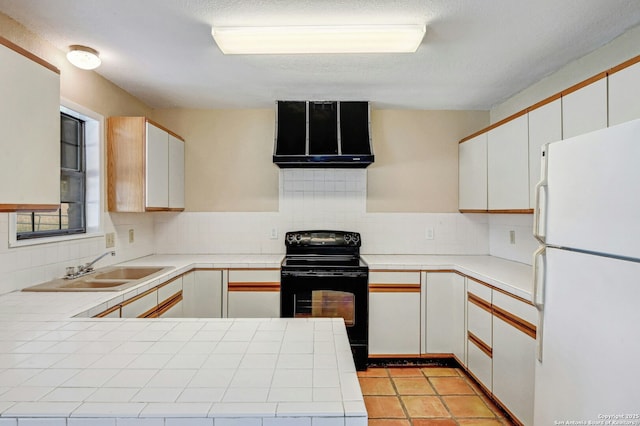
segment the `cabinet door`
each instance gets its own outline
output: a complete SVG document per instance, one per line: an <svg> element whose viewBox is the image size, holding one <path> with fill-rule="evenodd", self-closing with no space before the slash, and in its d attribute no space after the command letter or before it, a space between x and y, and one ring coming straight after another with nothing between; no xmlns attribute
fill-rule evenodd
<svg viewBox="0 0 640 426"><path fill-rule="evenodd" d="M228 303L227 312L228 317L233 318L276 318L280 317L280 273L279 269L257 269L253 270L229 270L227 302Z"/></svg>
<svg viewBox="0 0 640 426"><path fill-rule="evenodd" d="M121 306L121 318L135 318L151 316L157 309L158 301L157 294L157 289L153 289L148 291L128 300L124 301Z"/></svg>
<svg viewBox="0 0 640 426"><path fill-rule="evenodd" d="M608 108L609 126L640 118L640 102L638 99L638 93L640 93L640 62L630 66L608 76Z"/></svg>
<svg viewBox="0 0 640 426"><path fill-rule="evenodd" d="M146 208L167 208L169 201L168 146L168 133L147 122L146 129Z"/></svg>
<svg viewBox="0 0 640 426"><path fill-rule="evenodd" d="M528 123L527 116L523 115L489 131L488 136L488 210L529 210L529 158L528 135Z"/></svg>
<svg viewBox="0 0 640 426"><path fill-rule="evenodd" d="M185 146L184 142L169 133L169 178L168 207L172 209L184 209L185 205L185 171L184 167L185 155Z"/></svg>
<svg viewBox="0 0 640 426"><path fill-rule="evenodd" d="M528 321L538 315L534 307L523 303L494 291L493 345L492 357L493 363L492 391L495 397L519 420L526 425L533 424L534 398L534 385L536 354L535 326ZM498 296L503 299L511 299L511 303L502 303ZM505 309L509 309L525 315L520 316Z"/></svg>
<svg viewBox="0 0 640 426"><path fill-rule="evenodd" d="M481 210L483 211L487 209L487 134L485 133L459 144L459 210Z"/></svg>
<svg viewBox="0 0 640 426"><path fill-rule="evenodd" d="M0 43L0 116L0 127L2 134L0 165L0 205L5 204L8 210L16 210L8 205L59 205L60 201L60 79L59 74L37 63Z"/></svg>
<svg viewBox="0 0 640 426"><path fill-rule="evenodd" d="M570 93L562 97L562 124L563 128L562 133L564 139L607 127L607 78L602 78L580 89Z"/></svg>
<svg viewBox="0 0 640 426"><path fill-rule="evenodd" d="M461 363L465 364L466 353L465 316L465 277L452 272L427 272L426 277L426 323L425 327L426 341L426 353L453 353Z"/></svg>
<svg viewBox="0 0 640 426"><path fill-rule="evenodd" d="M184 317L201 318L220 318L222 315L222 270L196 270L183 276L183 291Z"/></svg>
<svg viewBox="0 0 640 426"><path fill-rule="evenodd" d="M369 283L369 355L405 355L418 356L421 351L421 275L419 271L371 271Z"/></svg>
<svg viewBox="0 0 640 426"><path fill-rule="evenodd" d="M529 125L529 183L530 195L529 208L535 208L535 187L540 180L541 166L541 147L546 143L558 141L562 139L562 109L561 100L557 99L528 113Z"/></svg>

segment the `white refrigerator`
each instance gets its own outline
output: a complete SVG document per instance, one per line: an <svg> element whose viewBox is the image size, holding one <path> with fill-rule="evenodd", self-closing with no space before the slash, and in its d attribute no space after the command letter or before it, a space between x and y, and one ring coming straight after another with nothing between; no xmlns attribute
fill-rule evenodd
<svg viewBox="0 0 640 426"><path fill-rule="evenodd" d="M539 426L567 424L640 425L640 119L584 135L548 144L543 148L542 179L537 188L534 222L534 234L543 244L534 256L535 285L534 298L540 317L537 339L538 349L535 382L535 406L534 425Z"/></svg>

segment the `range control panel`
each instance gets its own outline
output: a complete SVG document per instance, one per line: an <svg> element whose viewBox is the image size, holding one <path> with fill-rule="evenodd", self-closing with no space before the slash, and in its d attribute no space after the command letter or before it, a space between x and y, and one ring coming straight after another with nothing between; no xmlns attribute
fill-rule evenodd
<svg viewBox="0 0 640 426"><path fill-rule="evenodd" d="M356 232L338 231L296 231L292 232L287 232L285 238L285 247L361 247L361 241L360 234Z"/></svg>

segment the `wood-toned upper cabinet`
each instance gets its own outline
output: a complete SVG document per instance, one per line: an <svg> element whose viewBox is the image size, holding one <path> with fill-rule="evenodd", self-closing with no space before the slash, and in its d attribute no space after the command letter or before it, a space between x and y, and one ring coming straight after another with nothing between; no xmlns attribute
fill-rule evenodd
<svg viewBox="0 0 640 426"><path fill-rule="evenodd" d="M459 144L459 209L470 211L487 211L487 134L484 133Z"/></svg>
<svg viewBox="0 0 640 426"><path fill-rule="evenodd" d="M635 119L640 118L640 101L637 94L640 93L640 61L632 65L610 74L608 78L608 103L609 125L611 126Z"/></svg>
<svg viewBox="0 0 640 426"><path fill-rule="evenodd" d="M110 117L107 122L108 128L108 211L127 212L162 211L173 210L179 211L184 210L184 142L182 138L159 125L143 117Z"/></svg>
<svg viewBox="0 0 640 426"><path fill-rule="evenodd" d="M540 107L532 110L528 113L529 125L529 186L530 208L535 208L535 188L541 177L541 149L544 144L561 140L562 138L562 108L561 101L558 97L558 99Z"/></svg>
<svg viewBox="0 0 640 426"><path fill-rule="evenodd" d="M488 131L488 210L529 210L529 157L528 134L528 122L526 114Z"/></svg>
<svg viewBox="0 0 640 426"><path fill-rule="evenodd" d="M0 36L0 104L0 125L2 154L0 158L0 211L8 211L42 209L56 210L60 203L60 78L59 71L51 65L27 52Z"/></svg>
<svg viewBox="0 0 640 426"><path fill-rule="evenodd" d="M601 78L575 91L562 96L562 131L563 139L569 138L607 127L608 114L607 111L607 78Z"/></svg>

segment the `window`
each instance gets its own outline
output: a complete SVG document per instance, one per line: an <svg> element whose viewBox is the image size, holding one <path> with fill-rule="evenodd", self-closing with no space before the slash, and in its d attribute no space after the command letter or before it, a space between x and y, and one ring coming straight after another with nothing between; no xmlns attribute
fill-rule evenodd
<svg viewBox="0 0 640 426"><path fill-rule="evenodd" d="M21 212L16 215L17 240L86 233L86 210L85 206L86 190L85 131L85 121L77 117L61 112L60 117L60 155L61 163L60 186L61 201L59 209L55 212Z"/></svg>

